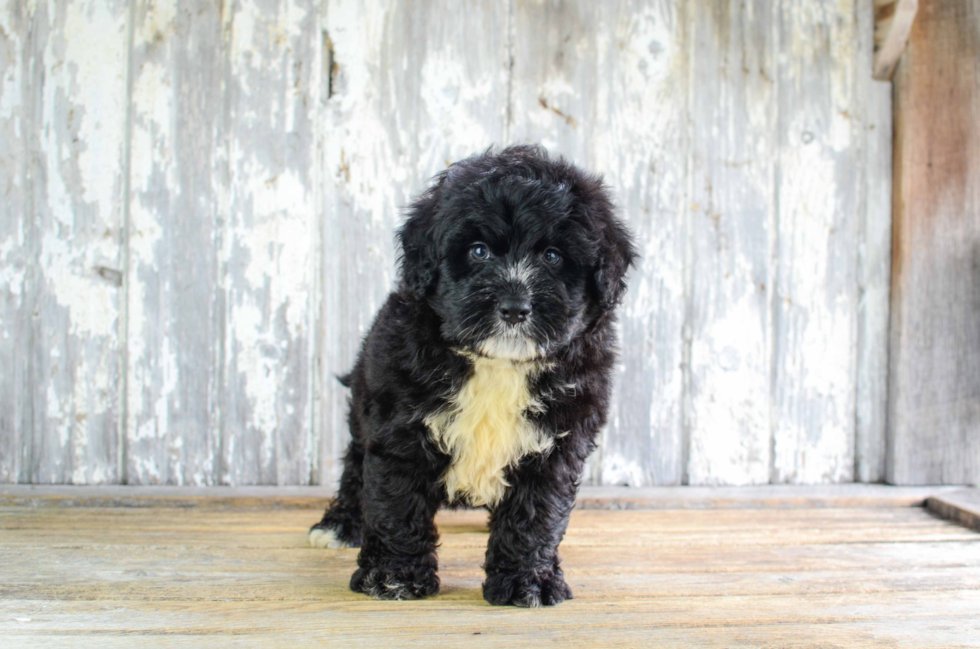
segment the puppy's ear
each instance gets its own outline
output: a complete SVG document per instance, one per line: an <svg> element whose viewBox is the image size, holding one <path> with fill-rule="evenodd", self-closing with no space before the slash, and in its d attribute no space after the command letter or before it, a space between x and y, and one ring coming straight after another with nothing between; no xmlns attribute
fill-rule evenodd
<svg viewBox="0 0 980 649"><path fill-rule="evenodd" d="M435 236L436 215L445 178L441 176L435 185L420 196L408 209L408 219L398 231L397 238L401 248L400 260L402 279L402 283L415 298L422 299L433 289L438 278L439 269L438 244Z"/></svg>
<svg viewBox="0 0 980 649"><path fill-rule="evenodd" d="M618 305L627 287L626 278L628 270L634 265L637 256L629 229L616 217L614 207L603 184L597 178L595 184L584 192L584 204L597 236L598 254L593 277L598 304L604 310L611 310Z"/></svg>

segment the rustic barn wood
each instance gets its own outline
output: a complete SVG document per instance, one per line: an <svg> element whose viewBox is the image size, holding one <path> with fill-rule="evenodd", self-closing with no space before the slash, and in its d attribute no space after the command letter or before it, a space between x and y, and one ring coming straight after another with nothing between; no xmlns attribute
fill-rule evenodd
<svg viewBox="0 0 980 649"><path fill-rule="evenodd" d="M325 73L323 66L317 1L281 1L259 7L235 3L221 16L229 50L227 68L223 73L225 111L220 150L225 156L216 182L226 203L219 208L220 240L218 275L222 281L223 326L221 339L220 470L213 481L234 484L304 484L310 481L315 449L312 432L315 369L314 360L319 297L315 289L319 261L318 160L317 122Z"/></svg>
<svg viewBox="0 0 980 649"><path fill-rule="evenodd" d="M118 481L119 406L121 275L125 170L119 163L125 151L127 12L125 5L76 1L45 4L5 3L3 10L3 57L2 136L4 196L0 232L3 331L0 430L0 478L11 481L97 483Z"/></svg>
<svg viewBox="0 0 980 649"><path fill-rule="evenodd" d="M943 498L964 490L957 486L927 486L905 487L876 484L832 484L828 485L769 485L726 487L661 486L653 487L584 486L578 493L576 509L726 509L765 508L778 509L924 506L928 498ZM303 509L321 511L335 494L334 489L321 486L212 486L206 487L161 485L141 486L115 485L84 486L46 485L8 485L0 485L0 506L61 507L147 507L237 509Z"/></svg>
<svg viewBox="0 0 980 649"><path fill-rule="evenodd" d="M349 370L362 337L396 277L394 232L409 198L449 162L495 144L533 141L605 175L643 253L621 314L622 349L614 408L585 480L594 484L735 484L880 480L884 474L890 220L890 87L872 82L874 1L636 0L608 3L531 0L403 3L354 0L211 3L189 0L104 4L75 0L54 5L7 3L0 12L0 163L3 170L0 260L0 380L0 482L210 484L335 484L346 440L346 391L333 377Z"/></svg>
<svg viewBox="0 0 980 649"><path fill-rule="evenodd" d="M892 76L907 42L918 7L918 0L875 0L875 22L874 39L875 43L874 78L880 80L889 80Z"/></svg>
<svg viewBox="0 0 980 649"><path fill-rule="evenodd" d="M980 489L975 488L971 489L962 489L930 496L926 501L926 505L930 510L944 517L976 530L980 532Z"/></svg>
<svg viewBox="0 0 980 649"><path fill-rule="evenodd" d="M980 483L980 288L980 66L980 4L973 2L940 2L931 0L922 2L910 36L908 49L895 72L894 218L890 350L888 481L901 484Z"/></svg>
<svg viewBox="0 0 980 649"><path fill-rule="evenodd" d="M776 288L773 255L778 233L774 182L777 165L777 134L773 125L779 113L775 86L777 39L774 23L779 9L765 0L741 7L735 2L715 2L711 11L693 11L692 114L695 118L690 167L692 196L688 208L693 240L691 279L689 423L690 427L689 482L696 484L756 484L770 482L772 463L772 364L773 324L771 304Z"/></svg>
<svg viewBox="0 0 980 649"><path fill-rule="evenodd" d="M980 576L980 534L935 517L918 507L769 510L574 511L562 548L565 573L577 597L551 610L525 610L487 605L479 594L486 541L486 512L471 511L439 513L441 595L421 602L377 602L347 590L357 551L309 549L305 543L310 511L278 510L20 508L0 507L0 565L4 565L0 628L6 647L79 645L120 647L149 642L161 646L211 646L230 643L264 647L353 646L427 645L508 647L555 643L570 647L703 646L882 647L969 647L980 634L978 580Z"/></svg>
<svg viewBox="0 0 980 649"><path fill-rule="evenodd" d="M226 219L216 181L222 152L220 131L225 102L223 97L224 45L219 5L184 0L176 3L136 2L133 12L131 59L129 170L126 271L127 337L125 480L132 484L208 484L218 481L219 417L223 301L218 259L221 225Z"/></svg>
<svg viewBox="0 0 980 649"><path fill-rule="evenodd" d="M879 482L884 480L887 419L888 345L889 308L891 274L892 116L891 88L887 83L872 83L865 89L855 93L865 115L862 158L857 171L865 190L858 203L858 274L856 409L854 463L854 480L862 482ZM858 81L868 79L863 75L872 64L872 49L868 43L873 37L873 16L863 8L858 7Z"/></svg>
<svg viewBox="0 0 980 649"><path fill-rule="evenodd" d="M334 378L350 370L363 337L397 277L393 233L402 220L403 207L426 186L427 179L455 160L479 152L491 144L506 141L505 127L508 103L508 4L489 0L471 3L442 0L412 4L391 0L381 3L358 1L325 4L323 23L324 62L330 62L330 84L322 114L322 158L319 172L323 195L322 271L321 366L322 414L318 415L319 469L311 480L330 484L339 479L342 459L349 437L346 425L346 402L349 392Z"/></svg>
<svg viewBox="0 0 980 649"><path fill-rule="evenodd" d="M29 437L34 425L31 419L30 372L31 306L30 293L34 259L31 253L34 238L28 213L30 202L27 173L29 144L26 136L33 102L26 76L25 59L31 14L22 2L13 6L5 5L0 15L0 31L3 35L3 54L0 58L0 189L2 196L0 203L0 366L3 370L0 374L0 482L27 482L30 478L24 459L29 457Z"/></svg>

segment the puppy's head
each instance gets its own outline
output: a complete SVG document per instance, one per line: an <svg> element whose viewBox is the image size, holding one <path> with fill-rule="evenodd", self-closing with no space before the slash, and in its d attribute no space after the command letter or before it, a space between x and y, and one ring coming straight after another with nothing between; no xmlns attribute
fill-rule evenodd
<svg viewBox="0 0 980 649"><path fill-rule="evenodd" d="M617 305L626 287L625 277L636 256L628 231L616 217L606 188L598 177L589 175L561 159L551 160L541 147L517 146L498 152L491 151L456 163L437 176L432 186L409 208L409 218L398 234L402 248L402 291L414 299L427 301L441 318L441 334L448 343L486 356L524 360L543 357L574 339L590 324Z"/></svg>

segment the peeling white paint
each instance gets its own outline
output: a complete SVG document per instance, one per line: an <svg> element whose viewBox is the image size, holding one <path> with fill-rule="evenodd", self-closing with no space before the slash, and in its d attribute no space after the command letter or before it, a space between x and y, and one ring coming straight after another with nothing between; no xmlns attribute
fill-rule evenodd
<svg viewBox="0 0 980 649"><path fill-rule="evenodd" d="M17 237L9 237L0 242L0 281L0 287L13 299L18 301L24 294L24 284L28 266L26 261L22 257L22 250L24 243L22 235Z"/></svg>
<svg viewBox="0 0 980 649"><path fill-rule="evenodd" d="M882 391L856 389L855 377L883 376L863 370L864 352L887 327L887 275L878 268L888 249L887 209L870 215L861 235L850 218L862 209L858 195L887 174L887 163L858 179L855 161L865 148L866 48L853 17L871 12L870 0L845 0L832 6L810 0L775 10L760 0L718 11L695 14L689 0L602 7L590 2L457 4L284 0L268 5L246 0L188 16L174 2L135 4L130 169L124 170L128 7L77 0L25 6L51 23L49 39L38 44L46 85L37 89L37 123L23 120L20 70L0 76L0 147L3 191L21 195L24 124L40 145L32 180L40 202L28 231L0 229L0 294L13 304L40 303L44 385L36 388L46 443L38 479L99 482L116 480L112 444L119 391L119 313L125 294L127 467L132 483L304 482L318 463L322 482L335 480L347 437L345 391L332 377L349 369L361 339L396 278L393 234L408 200L445 164L505 140L538 141L606 175L643 256L620 314L624 357L617 367L615 404L589 479L638 485L687 480L707 484L844 481L853 477L856 433L877 411L858 399L881 400ZM179 272L199 257L214 261L195 285ZM122 268L123 204L128 205L128 266ZM203 222L198 241L180 241L181 226ZM22 344L6 321L0 329L3 348ZM868 160L889 160L886 134ZM37 258L37 295L29 294L30 260ZM98 269L122 271L123 287L108 282ZM324 46L329 41L336 70L326 70ZM4 33L22 30L0 11ZM858 257L878 272L858 277ZM126 172L132 194L121 196Z"/></svg>

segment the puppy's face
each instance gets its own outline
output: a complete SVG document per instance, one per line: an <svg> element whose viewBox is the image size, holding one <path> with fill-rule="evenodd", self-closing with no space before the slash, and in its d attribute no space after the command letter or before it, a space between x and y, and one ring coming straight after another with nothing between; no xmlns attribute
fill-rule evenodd
<svg viewBox="0 0 980 649"><path fill-rule="evenodd" d="M588 306L588 281L596 255L596 245L589 240L587 228L575 218L571 197L560 186L549 191L515 178L473 186L449 197L444 207L449 222L439 244L439 274L430 302L442 320L442 336L451 343L487 356L523 360L545 356L556 346L565 344L582 331Z"/></svg>
<svg viewBox="0 0 980 649"><path fill-rule="evenodd" d="M532 156L541 169L521 167L506 157L510 149L501 154L481 156L453 165L413 207L413 213L400 234L403 247L403 275L408 289L431 306L441 319L441 336L451 345L490 357L524 360L547 357L553 350L569 343L604 311L613 308L624 286L623 277L634 256L627 232L615 218L601 182L568 165Z"/></svg>

